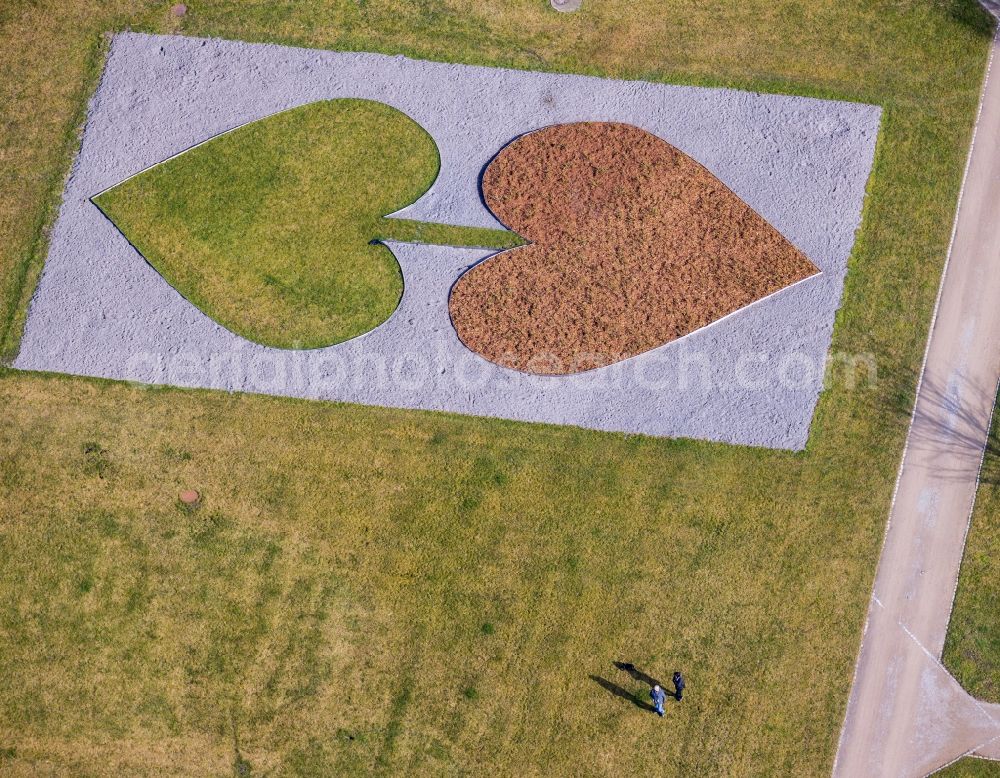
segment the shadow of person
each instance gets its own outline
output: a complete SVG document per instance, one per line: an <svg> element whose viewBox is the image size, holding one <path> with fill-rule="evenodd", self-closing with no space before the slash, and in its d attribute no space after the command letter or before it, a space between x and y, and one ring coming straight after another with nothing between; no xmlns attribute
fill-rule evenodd
<svg viewBox="0 0 1000 778"><path fill-rule="evenodd" d="M658 685L664 688L666 688L662 683L651 676L636 668L632 663L624 662L613 662L614 666L618 669L627 673L635 680L648 685L651 688Z"/></svg>
<svg viewBox="0 0 1000 778"><path fill-rule="evenodd" d="M590 679L615 696L625 700L642 709L651 712L655 712L655 708L652 704L644 702L641 698L625 689L601 677L594 675L589 675Z"/></svg>

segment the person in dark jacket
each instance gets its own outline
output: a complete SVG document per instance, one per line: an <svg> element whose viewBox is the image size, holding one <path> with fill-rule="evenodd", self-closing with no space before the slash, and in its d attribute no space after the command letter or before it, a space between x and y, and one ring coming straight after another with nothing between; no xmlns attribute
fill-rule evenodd
<svg viewBox="0 0 1000 778"><path fill-rule="evenodd" d="M655 711L660 717L664 717L664 707L666 696L665 690L657 684L653 686L650 692L650 696L653 700Z"/></svg>
<svg viewBox="0 0 1000 778"><path fill-rule="evenodd" d="M674 696L678 702L682 700L683 691L686 685L682 675L678 670L673 673L673 683L675 687L675 692Z"/></svg>

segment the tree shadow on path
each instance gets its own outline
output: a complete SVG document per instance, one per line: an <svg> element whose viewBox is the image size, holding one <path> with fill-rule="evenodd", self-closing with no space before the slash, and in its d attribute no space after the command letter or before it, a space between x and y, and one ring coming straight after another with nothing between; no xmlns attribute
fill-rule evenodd
<svg viewBox="0 0 1000 778"><path fill-rule="evenodd" d="M957 375L953 386L925 374L920 389L922 402L914 409L911 388L917 381L917 371L905 370L890 376L898 388L882 400L880 410L913 421L908 437L911 445L932 447L942 453L958 454L963 467L956 468L943 464L936 471L945 477L963 479L967 477L967 461L969 457L981 463L979 478L982 483L1000 486L1000 414L997 410L997 387L978 384ZM980 409L992 404L992 419L984 419Z"/></svg>

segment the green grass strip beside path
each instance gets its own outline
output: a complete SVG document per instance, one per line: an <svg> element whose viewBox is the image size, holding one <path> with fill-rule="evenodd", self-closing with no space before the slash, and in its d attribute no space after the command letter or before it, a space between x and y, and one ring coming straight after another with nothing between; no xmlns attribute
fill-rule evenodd
<svg viewBox="0 0 1000 778"><path fill-rule="evenodd" d="M1000 596L1000 522L996 521L1000 513L1000 415L995 406L991 429L980 473L980 483L968 533L956 594L943 654L943 662L965 689L977 698L1000 703L1000 621L997 616L997 603Z"/></svg>

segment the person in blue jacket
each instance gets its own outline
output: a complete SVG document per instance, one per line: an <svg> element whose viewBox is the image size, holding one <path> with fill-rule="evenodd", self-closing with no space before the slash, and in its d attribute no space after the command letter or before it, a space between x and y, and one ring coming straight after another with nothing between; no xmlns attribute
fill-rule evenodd
<svg viewBox="0 0 1000 778"><path fill-rule="evenodd" d="M679 671L675 671L672 678L675 689L675 697L677 701L682 701L683 691L686 685L682 675Z"/></svg>
<svg viewBox="0 0 1000 778"><path fill-rule="evenodd" d="M664 706L667 694L658 684L653 686L652 690L650 692L650 696L653 701L655 710L660 717L664 716Z"/></svg>

